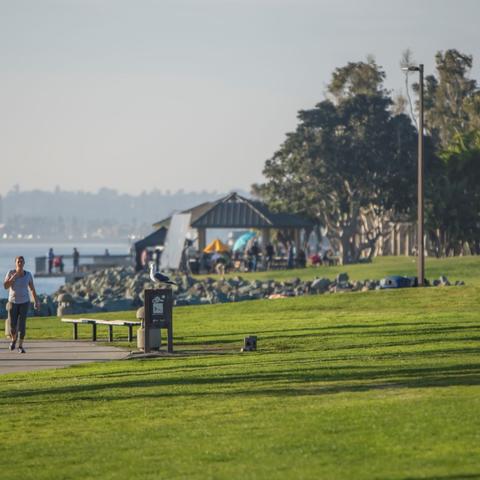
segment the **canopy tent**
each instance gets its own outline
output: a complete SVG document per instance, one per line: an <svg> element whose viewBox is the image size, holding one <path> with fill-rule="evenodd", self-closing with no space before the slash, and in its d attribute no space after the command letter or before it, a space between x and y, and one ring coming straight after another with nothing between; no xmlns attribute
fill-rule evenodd
<svg viewBox="0 0 480 480"><path fill-rule="evenodd" d="M235 243L233 247L233 251L239 251L244 250L249 241L256 236L256 233L251 231L245 233L238 238L235 242Z"/></svg>
<svg viewBox="0 0 480 480"><path fill-rule="evenodd" d="M158 247L164 245L167 232L167 228L162 226L144 238L134 243L135 253L135 265L136 271L139 271L143 268L141 260L142 251L150 247Z"/></svg>
<svg viewBox="0 0 480 480"><path fill-rule="evenodd" d="M205 253L210 253L217 252L222 253L229 252L230 248L218 239L214 239L203 251Z"/></svg>

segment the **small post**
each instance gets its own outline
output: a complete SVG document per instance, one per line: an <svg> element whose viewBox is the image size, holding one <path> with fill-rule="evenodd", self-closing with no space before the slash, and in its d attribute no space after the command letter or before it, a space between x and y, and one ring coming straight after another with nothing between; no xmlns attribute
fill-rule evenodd
<svg viewBox="0 0 480 480"><path fill-rule="evenodd" d="M152 298L151 294L152 290L147 290L147 288L144 292L144 353L150 353L150 328L152 321Z"/></svg>
<svg viewBox="0 0 480 480"><path fill-rule="evenodd" d="M257 337L255 336L249 336L244 338L244 345L242 349L241 348L241 352L256 351L257 347Z"/></svg>
<svg viewBox="0 0 480 480"><path fill-rule="evenodd" d="M165 319L167 323L167 349L168 353L173 353L174 348L173 347L173 303L172 294L171 290L167 290L167 293L165 297L165 303L164 307L165 313Z"/></svg>

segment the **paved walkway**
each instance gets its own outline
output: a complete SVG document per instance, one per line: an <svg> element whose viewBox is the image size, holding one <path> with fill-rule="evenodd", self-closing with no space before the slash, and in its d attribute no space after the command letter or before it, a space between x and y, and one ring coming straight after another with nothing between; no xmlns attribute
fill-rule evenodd
<svg viewBox="0 0 480 480"><path fill-rule="evenodd" d="M28 371L59 368L82 363L93 362L100 362L112 360L119 360L124 358L131 352L114 347L99 345L91 342L77 341L49 341L31 340L26 339L24 346L26 353L21 355L17 350L13 351L8 350L9 341L0 341L0 374L24 371Z"/></svg>

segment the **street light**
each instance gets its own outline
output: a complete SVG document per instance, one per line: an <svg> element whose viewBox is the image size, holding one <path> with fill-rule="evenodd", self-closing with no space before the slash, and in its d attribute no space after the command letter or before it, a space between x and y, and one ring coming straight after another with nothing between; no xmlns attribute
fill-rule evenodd
<svg viewBox="0 0 480 480"><path fill-rule="evenodd" d="M424 84L423 80L424 66L422 63L417 66L412 66L401 68L405 71L419 71L419 114L418 137L418 204L417 249L418 253L417 264L417 268L418 286L424 286L425 273L424 246L424 154L423 141L424 119L423 109L424 105Z"/></svg>

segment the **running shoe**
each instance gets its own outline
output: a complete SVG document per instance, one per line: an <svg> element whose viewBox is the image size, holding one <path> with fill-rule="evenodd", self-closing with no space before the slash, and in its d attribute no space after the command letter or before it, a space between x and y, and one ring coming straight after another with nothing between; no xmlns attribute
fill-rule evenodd
<svg viewBox="0 0 480 480"><path fill-rule="evenodd" d="M19 347L18 349L18 353L25 353L25 349L23 347Z"/></svg>
<svg viewBox="0 0 480 480"><path fill-rule="evenodd" d="M11 351L15 350L15 347L16 343L15 342L11 342L9 346L9 350Z"/></svg>

